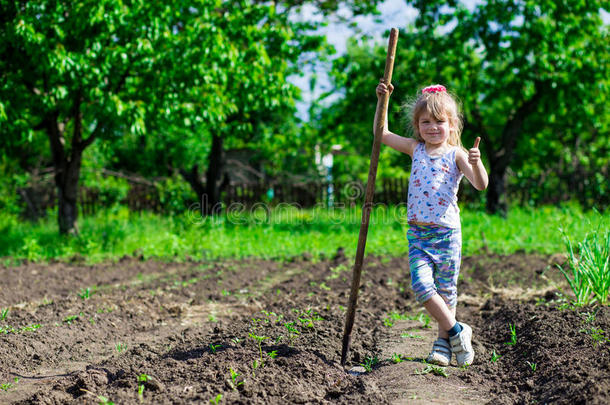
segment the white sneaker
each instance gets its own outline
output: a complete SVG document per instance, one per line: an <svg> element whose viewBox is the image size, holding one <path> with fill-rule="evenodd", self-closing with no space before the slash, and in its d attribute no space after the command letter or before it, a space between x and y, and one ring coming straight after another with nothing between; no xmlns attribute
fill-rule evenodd
<svg viewBox="0 0 610 405"><path fill-rule="evenodd" d="M428 356L426 360L427 363L433 364L441 366L448 366L450 362L452 354L451 348L448 341L439 337L433 344L432 351Z"/></svg>
<svg viewBox="0 0 610 405"><path fill-rule="evenodd" d="M461 322L460 324L462 327L462 331L458 334L450 338L450 342L452 351L456 356L458 366L470 365L473 362L475 353L472 347L471 341L472 337L472 330L470 326Z"/></svg>

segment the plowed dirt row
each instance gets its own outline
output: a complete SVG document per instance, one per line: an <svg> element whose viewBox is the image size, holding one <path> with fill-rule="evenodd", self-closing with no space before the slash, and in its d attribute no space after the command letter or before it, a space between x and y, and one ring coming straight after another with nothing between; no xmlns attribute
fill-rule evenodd
<svg viewBox="0 0 610 405"><path fill-rule="evenodd" d="M562 258L517 254L510 256L483 255L465 258L461 278L458 317L474 327L475 363L467 369L451 366L446 369L447 377L425 372L424 360L436 333L411 295L405 258L367 257L348 362L350 367L363 365L370 370L363 374L348 374L339 365L342 335L352 263L339 252L335 257L315 262L305 257L288 262L253 260L238 261L170 263L130 259L94 266L62 263L30 264L1 269L0 309L9 308L5 318L0 321L0 403L71 404L100 403L103 397L116 403L244 403L458 403L608 403L610 399L610 312L608 308L561 309L556 289L562 282L553 264ZM517 343L509 346L509 324L516 325Z"/></svg>

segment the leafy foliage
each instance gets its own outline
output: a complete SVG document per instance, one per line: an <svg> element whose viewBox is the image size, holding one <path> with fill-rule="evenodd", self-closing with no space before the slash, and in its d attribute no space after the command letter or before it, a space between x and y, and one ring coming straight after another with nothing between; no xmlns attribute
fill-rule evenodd
<svg viewBox="0 0 610 405"><path fill-rule="evenodd" d="M580 201L589 206L596 203L607 204L607 186L602 180L609 164L608 152L610 67L600 61L607 60L610 50L608 27L603 25L600 15L601 2L572 0L552 1L499 0L479 2L472 11L457 1L408 1L420 11L414 25L401 30L394 70L395 89L390 107L390 129L408 136L407 128L397 125L403 118L400 105L403 100L412 98L420 88L431 83L443 83L460 97L463 104L465 123L463 143L469 146L478 135L482 138L481 147L490 169L490 187L487 197L487 207L493 212L506 210L507 179L513 184L526 183L534 201L544 193L561 191L568 195L577 187ZM335 62L333 80L336 88L346 94L331 106L318 112L321 134L333 134L333 141L351 142L354 154L367 156L372 138L371 122L376 102L374 88L383 69L385 46L378 46L366 40L354 40L348 48L348 54ZM381 155L380 176L387 174L387 166L409 166L395 154Z"/></svg>

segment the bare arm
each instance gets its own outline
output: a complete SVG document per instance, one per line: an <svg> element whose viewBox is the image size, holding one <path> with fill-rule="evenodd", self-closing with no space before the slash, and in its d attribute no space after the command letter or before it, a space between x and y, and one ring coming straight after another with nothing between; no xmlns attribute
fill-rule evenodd
<svg viewBox="0 0 610 405"><path fill-rule="evenodd" d="M466 176L469 181L477 190L481 191L486 189L488 185L488 176L485 168L480 158L480 151L478 147L481 138L477 137L474 146L467 153L462 150L458 150L456 154L456 162L461 172Z"/></svg>
<svg viewBox="0 0 610 405"><path fill-rule="evenodd" d="M417 143L418 142L414 139L403 137L388 130L388 119L387 114L384 118L384 124L381 142L400 152L408 154L412 157L414 149ZM383 94L389 91L391 96L394 87L390 83L388 87L381 81L376 90L378 98ZM374 119L373 131L374 133L377 126L377 119L376 115Z"/></svg>

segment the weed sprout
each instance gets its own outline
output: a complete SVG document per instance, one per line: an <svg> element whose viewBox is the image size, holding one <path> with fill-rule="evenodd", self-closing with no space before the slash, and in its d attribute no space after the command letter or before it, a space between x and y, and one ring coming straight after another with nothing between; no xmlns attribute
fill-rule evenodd
<svg viewBox="0 0 610 405"><path fill-rule="evenodd" d="M241 375L231 368L230 367L231 381L231 385L234 390L236 390L238 386L242 385L245 383L242 381L238 381L238 377Z"/></svg>
<svg viewBox="0 0 610 405"><path fill-rule="evenodd" d="M101 395L99 395L98 397L97 395L98 402L99 400L99 405L115 405L114 402L113 402L106 397Z"/></svg>
<svg viewBox="0 0 610 405"><path fill-rule="evenodd" d="M0 390L5 391L7 391L14 387L13 383L9 383L0 384ZM13 381L14 381L15 385L19 380L19 377L15 377Z"/></svg>
<svg viewBox="0 0 610 405"><path fill-rule="evenodd" d="M401 334L401 337L404 338L419 339L423 339L423 336L412 334L414 333L412 333L405 332Z"/></svg>
<svg viewBox="0 0 610 405"><path fill-rule="evenodd" d="M257 342L260 356L260 363L257 365L262 366L264 363L263 364L262 346L262 342L267 339L269 339L269 337L265 336L259 336L253 333L249 333L249 337L256 341Z"/></svg>
<svg viewBox="0 0 610 405"><path fill-rule="evenodd" d="M85 288L87 289L81 289L81 291L77 294L81 299L86 300L90 298L93 292L93 290L89 287Z"/></svg>
<svg viewBox="0 0 610 405"><path fill-rule="evenodd" d="M423 328L431 328L430 323L431 319L429 315L424 313L420 313L419 317L418 315L418 320L423 324Z"/></svg>
<svg viewBox="0 0 610 405"><path fill-rule="evenodd" d="M294 341L299 334L300 334L299 330L295 328L295 322L288 322L284 324L284 325L288 332L288 335L289 345L292 345Z"/></svg>
<svg viewBox="0 0 610 405"><path fill-rule="evenodd" d="M143 394L145 387L144 382L148 381L149 377L147 374L141 374L138 378L138 396L140 400L140 402L143 402Z"/></svg>
<svg viewBox="0 0 610 405"><path fill-rule="evenodd" d="M72 315L64 318L63 321L69 325L74 321L78 319L78 315Z"/></svg>
<svg viewBox="0 0 610 405"><path fill-rule="evenodd" d="M377 356L372 357L368 356L365 359L364 363L359 364L364 367L367 372L371 372L373 367L379 363L379 360Z"/></svg>
<svg viewBox="0 0 610 405"><path fill-rule="evenodd" d="M445 367L443 367L431 364L428 364L426 367L420 370L416 370L414 374L421 375L432 373L436 375L444 377L448 377L448 374Z"/></svg>

